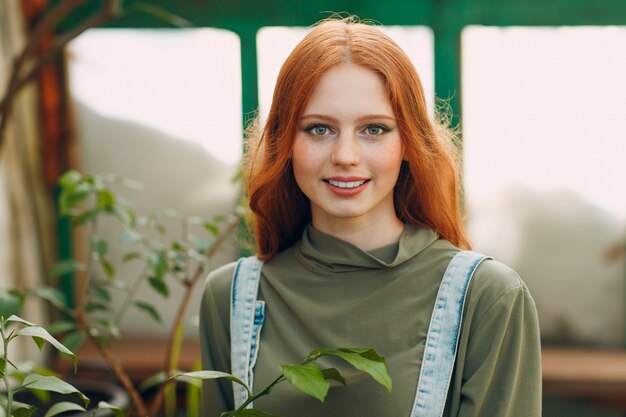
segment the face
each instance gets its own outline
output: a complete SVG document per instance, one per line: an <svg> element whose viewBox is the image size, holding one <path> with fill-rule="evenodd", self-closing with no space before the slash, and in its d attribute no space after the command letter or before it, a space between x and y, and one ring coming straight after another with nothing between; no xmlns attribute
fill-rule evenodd
<svg viewBox="0 0 626 417"><path fill-rule="evenodd" d="M335 228L350 224L384 224L388 221L397 222L393 201L393 190L397 181L403 157L403 151L396 120L389 101L387 90L381 77L373 71L353 64L342 64L327 71L321 78L304 110L292 149L292 162L295 178L301 190L310 199L313 226L328 233Z"/></svg>

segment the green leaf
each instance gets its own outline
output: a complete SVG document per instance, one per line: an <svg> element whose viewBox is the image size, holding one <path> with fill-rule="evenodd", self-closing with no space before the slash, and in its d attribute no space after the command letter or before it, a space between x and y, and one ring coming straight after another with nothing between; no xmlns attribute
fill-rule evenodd
<svg viewBox="0 0 626 417"><path fill-rule="evenodd" d="M0 402L0 417L7 417L6 411L4 405ZM0 399L1 401L2 397L0 397Z"/></svg>
<svg viewBox="0 0 626 417"><path fill-rule="evenodd" d="M52 277L57 277L78 271L85 271L86 267L84 264L72 259L66 260L56 263L51 269L50 273Z"/></svg>
<svg viewBox="0 0 626 417"><path fill-rule="evenodd" d="M127 188L136 190L140 190L144 188L144 186L141 182L115 174L108 173L101 175L105 181L111 182L122 185Z"/></svg>
<svg viewBox="0 0 626 417"><path fill-rule="evenodd" d="M179 211L175 209L167 207L160 209L153 213L150 217L153 219L164 218L162 217L178 218L181 216Z"/></svg>
<svg viewBox="0 0 626 417"><path fill-rule="evenodd" d="M75 170L68 170L59 178L58 183L60 186L65 188L74 187L82 180L82 174Z"/></svg>
<svg viewBox="0 0 626 417"><path fill-rule="evenodd" d="M163 251L158 252L149 254L148 257L148 265L154 273L158 279L162 279L166 274L168 270L167 261L167 252Z"/></svg>
<svg viewBox="0 0 626 417"><path fill-rule="evenodd" d="M54 335L59 333L71 331L76 329L76 323L71 321L57 321L47 325L47 330L50 334ZM66 346L67 348L67 343L63 342ZM67 349L73 350L71 347Z"/></svg>
<svg viewBox="0 0 626 417"><path fill-rule="evenodd" d="M156 277L148 277L148 282L152 288L164 297L167 298L169 297L169 288L165 282L161 279L159 279Z"/></svg>
<svg viewBox="0 0 626 417"><path fill-rule="evenodd" d="M329 387L329 383L325 378L320 368L315 363L308 363L297 365L281 365L282 372L286 379L303 392L318 399L323 402L327 394Z"/></svg>
<svg viewBox="0 0 626 417"><path fill-rule="evenodd" d="M143 235L140 233L136 231L131 229L126 228L121 232L120 236L120 240L125 243L131 244L135 244L141 242L143 239Z"/></svg>
<svg viewBox="0 0 626 417"><path fill-rule="evenodd" d="M322 370L322 373L325 379L330 380L335 380L343 384L344 385L346 385L346 381L336 368L330 368Z"/></svg>
<svg viewBox="0 0 626 417"><path fill-rule="evenodd" d="M114 415L116 417L124 417L124 415L123 411L119 408L115 406L104 401L100 401L98 404L98 410L105 409L111 411Z"/></svg>
<svg viewBox="0 0 626 417"><path fill-rule="evenodd" d="M168 379L175 379L184 381L188 378L200 379L200 380L224 378L241 385L248 390L247 385L242 381L234 376L230 374L218 371L206 370L201 371L197 371L181 373L173 376Z"/></svg>
<svg viewBox="0 0 626 417"><path fill-rule="evenodd" d="M102 311L106 311L106 312L110 311L110 306L107 304L99 302L90 302L86 304L85 309L86 312Z"/></svg>
<svg viewBox="0 0 626 417"><path fill-rule="evenodd" d="M108 278L111 278L115 276L115 269L112 263L110 262L106 259L101 257L100 259L100 263L105 273Z"/></svg>
<svg viewBox="0 0 626 417"><path fill-rule="evenodd" d="M61 413L71 411L86 411L85 408L77 404L70 402L60 402L53 405L47 412L44 417L52 417Z"/></svg>
<svg viewBox="0 0 626 417"><path fill-rule="evenodd" d="M41 350L41 339L45 340L58 350L58 351L67 356L72 360L74 366L74 370L76 371L77 365L77 359L75 355L67 348L46 331L44 328L31 324L30 327L25 327L16 332L16 335L21 336L28 336L32 337Z"/></svg>
<svg viewBox="0 0 626 417"><path fill-rule="evenodd" d="M107 254L108 250L108 245L107 241L102 238L98 236L94 236L91 238L91 242L92 250L97 253L101 256L105 256Z"/></svg>
<svg viewBox="0 0 626 417"><path fill-rule="evenodd" d="M124 280L120 279L112 279L107 283L117 290L128 291L130 287L128 283Z"/></svg>
<svg viewBox="0 0 626 417"><path fill-rule="evenodd" d="M137 224L137 216L135 211L133 207L129 204L123 203L118 197L118 204L114 207L113 212L115 216L119 219L121 223L127 227L131 228L135 228Z"/></svg>
<svg viewBox="0 0 626 417"><path fill-rule="evenodd" d="M205 229L214 235L214 236L218 236L220 233L220 231L217 225L213 223L209 222L205 222L203 225Z"/></svg>
<svg viewBox="0 0 626 417"><path fill-rule="evenodd" d="M70 209L83 202L90 196L93 191L93 185L87 182L80 181L74 184L70 184L66 187L62 187L58 200L61 215L68 215L70 210Z"/></svg>
<svg viewBox="0 0 626 417"><path fill-rule="evenodd" d="M0 356L0 375L4 375L6 371L6 359L4 356Z"/></svg>
<svg viewBox="0 0 626 417"><path fill-rule="evenodd" d="M53 376L44 376L36 374L30 374L25 379L22 386L32 389L37 389L65 394L77 393L83 401L86 408L89 404L90 400L80 391L71 385Z"/></svg>
<svg viewBox="0 0 626 417"><path fill-rule="evenodd" d="M100 214L104 212L103 209L97 207L91 209L85 210L77 215L73 216L75 226L78 226L84 224L97 218Z"/></svg>
<svg viewBox="0 0 626 417"><path fill-rule="evenodd" d="M212 242L206 239L203 239L198 237L191 234L188 237L188 239L198 252L206 252L211 248L212 244Z"/></svg>
<svg viewBox="0 0 626 417"><path fill-rule="evenodd" d="M267 413L257 409L244 409L242 410L236 414L239 417L280 417L279 415Z"/></svg>
<svg viewBox="0 0 626 417"><path fill-rule="evenodd" d="M387 371L384 358L377 353L374 349L368 348L322 348L312 352L306 357L311 357L327 355L336 356L347 362L355 368L372 376L377 382L381 384L391 393L392 383Z"/></svg>
<svg viewBox="0 0 626 417"><path fill-rule="evenodd" d="M12 417L31 417L36 410L35 406L14 401L13 404L13 410Z"/></svg>
<svg viewBox="0 0 626 417"><path fill-rule="evenodd" d="M35 324L25 320L15 315L11 315L6 321L8 323L13 322L20 323L27 326L36 326Z"/></svg>
<svg viewBox="0 0 626 417"><path fill-rule="evenodd" d="M64 293L54 287L45 287L41 287L33 288L30 293L45 300L49 302L56 307L61 309L68 308L67 299Z"/></svg>
<svg viewBox="0 0 626 417"><path fill-rule="evenodd" d="M94 284L95 285L90 286L90 291L98 298L104 301L110 302L112 299L111 295L108 289L103 286Z"/></svg>
<svg viewBox="0 0 626 417"><path fill-rule="evenodd" d="M385 363L385 358L377 353L373 348L340 348L336 349L343 352L352 353L356 353L365 358L373 361L378 362Z"/></svg>
<svg viewBox="0 0 626 417"><path fill-rule="evenodd" d="M160 385L168 380L167 373L163 371L157 373L150 376L140 383L139 389L142 393L156 386Z"/></svg>
<svg viewBox="0 0 626 417"><path fill-rule="evenodd" d="M0 296L0 316L5 317L11 317L9 316L20 314L23 305L22 301L19 297L9 294Z"/></svg>
<svg viewBox="0 0 626 417"><path fill-rule="evenodd" d="M115 206L116 201L116 197L111 191L107 189L103 189L97 193L96 204L97 207L102 209L108 212L112 212Z"/></svg>
<svg viewBox="0 0 626 417"><path fill-rule="evenodd" d="M132 303L136 306L136 307L142 310L148 314L152 319L159 323L163 323L160 315L157 309L152 305L148 303L141 301L137 300Z"/></svg>
<svg viewBox="0 0 626 417"><path fill-rule="evenodd" d="M66 336L63 340L63 344L70 350L74 351L78 351L82 346L86 340L87 335L82 331L73 331Z"/></svg>
<svg viewBox="0 0 626 417"><path fill-rule="evenodd" d="M125 254L122 260L124 263L135 259L140 259L144 256L141 253L137 252L131 252L126 254Z"/></svg>

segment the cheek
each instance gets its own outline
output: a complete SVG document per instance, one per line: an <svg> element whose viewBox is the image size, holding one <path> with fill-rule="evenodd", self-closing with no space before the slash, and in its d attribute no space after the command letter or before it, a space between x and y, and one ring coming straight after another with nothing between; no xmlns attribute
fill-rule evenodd
<svg viewBox="0 0 626 417"><path fill-rule="evenodd" d="M311 150L304 140L300 140L296 137L292 147L291 157L294 176L300 188L302 189L304 184L302 183L307 177L311 175L314 170L314 163Z"/></svg>
<svg viewBox="0 0 626 417"><path fill-rule="evenodd" d="M294 174L301 170L302 163L305 161L305 156L306 152L303 148L301 142L296 138L293 144L291 152L292 166L293 166Z"/></svg>
<svg viewBox="0 0 626 417"><path fill-rule="evenodd" d="M397 176L404 158L404 155L401 144L397 142L378 151L372 161L377 171L384 174L389 175Z"/></svg>

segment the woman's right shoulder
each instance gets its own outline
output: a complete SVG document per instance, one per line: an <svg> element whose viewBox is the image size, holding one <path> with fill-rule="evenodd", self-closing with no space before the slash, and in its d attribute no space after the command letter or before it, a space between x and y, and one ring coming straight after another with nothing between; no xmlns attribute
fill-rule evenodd
<svg viewBox="0 0 626 417"><path fill-rule="evenodd" d="M220 299L229 299L230 295L232 279L237 263L236 261L224 265L211 271L208 275L205 282L204 289L205 294L211 294L213 298Z"/></svg>

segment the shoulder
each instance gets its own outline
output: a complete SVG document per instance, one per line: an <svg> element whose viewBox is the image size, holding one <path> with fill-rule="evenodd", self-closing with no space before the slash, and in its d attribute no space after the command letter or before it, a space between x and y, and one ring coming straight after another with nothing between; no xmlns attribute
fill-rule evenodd
<svg viewBox="0 0 626 417"><path fill-rule="evenodd" d="M205 280L204 291L205 295L209 295L213 298L222 300L225 295L227 300L229 297L233 275L236 268L237 262L231 262L220 267L210 272Z"/></svg>
<svg viewBox="0 0 626 417"><path fill-rule="evenodd" d="M525 285L518 273L508 266L496 260L489 258L480 263L475 272L473 279L473 287L489 294L484 294L497 298L506 293L516 289L525 290Z"/></svg>
<svg viewBox="0 0 626 417"><path fill-rule="evenodd" d="M473 311L474 318L479 320L492 310L498 308L505 310L510 310L515 309L515 305L527 304L529 301L534 307L534 302L525 284L522 279L516 271L501 262L491 259L486 259L478 266L472 279L468 295L468 308Z"/></svg>

